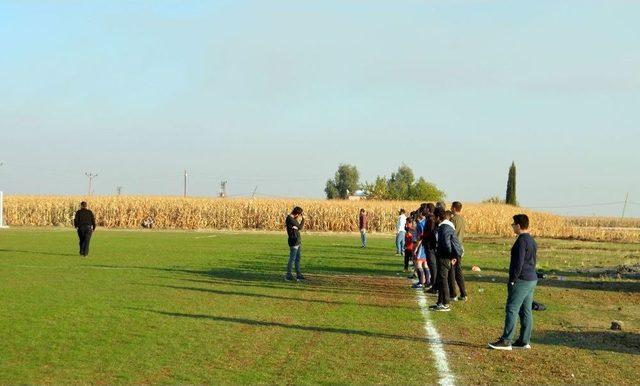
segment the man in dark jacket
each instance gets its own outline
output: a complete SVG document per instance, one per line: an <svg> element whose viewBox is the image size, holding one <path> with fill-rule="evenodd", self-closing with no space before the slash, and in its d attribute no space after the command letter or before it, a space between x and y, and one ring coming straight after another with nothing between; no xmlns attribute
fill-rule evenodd
<svg viewBox="0 0 640 386"><path fill-rule="evenodd" d="M437 230L436 219L433 213L435 208L434 204L428 203L426 207L426 222L423 234L423 244L426 248L427 260L428 268L429 268L433 284L426 292L434 294L438 293L439 284L438 275L438 271L436 253L436 234Z"/></svg>
<svg viewBox="0 0 640 386"><path fill-rule="evenodd" d="M76 212L74 218L74 226L77 230L79 238L79 253L83 256L87 257L89 250L89 245L92 234L95 231L96 227L95 217L92 211L87 208L87 204L84 200L81 204L81 209Z"/></svg>
<svg viewBox="0 0 640 386"><path fill-rule="evenodd" d="M463 254L459 258L456 265L452 267L449 277L450 294L453 301L467 301L468 297L467 295L463 271L462 270L462 260L464 253L464 247L462 247ZM452 202L451 209L452 214L451 221L455 228L456 235L461 245L462 245L464 236L465 236L466 226L465 219L460 214L462 207L462 203L458 201ZM460 293L458 296L456 289L456 283Z"/></svg>
<svg viewBox="0 0 640 386"><path fill-rule="evenodd" d="M305 279L300 270L301 246L301 237L300 232L304 225L304 217L302 208L296 206L288 216L287 216L285 224L288 237L288 244L290 248L290 252L285 280L292 281L294 278L292 274L292 266L295 265L296 275L296 280L300 281Z"/></svg>
<svg viewBox="0 0 640 386"><path fill-rule="evenodd" d="M508 293L506 305L506 314L503 334L496 342L488 344L490 348L502 350L521 349L531 349L530 343L533 322L532 307L534 291L537 283L536 262L537 246L535 241L529 233L529 218L524 214L513 215L513 230L518 236L511 250L511 255L509 271ZM513 342L518 315L520 319L521 328L518 339Z"/></svg>
<svg viewBox="0 0 640 386"><path fill-rule="evenodd" d="M450 311L449 300L449 285L448 278L451 267L455 265L462 254L462 247L456 236L454 226L450 221L446 219L446 214L444 208L438 207L434 213L438 224L437 233L437 247L436 251L438 268L438 280L439 288L437 305L429 307L436 311Z"/></svg>

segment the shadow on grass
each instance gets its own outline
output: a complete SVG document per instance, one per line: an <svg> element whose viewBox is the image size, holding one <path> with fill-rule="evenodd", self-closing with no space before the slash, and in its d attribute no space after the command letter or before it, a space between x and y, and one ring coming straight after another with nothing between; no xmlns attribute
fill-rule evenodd
<svg viewBox="0 0 640 386"><path fill-rule="evenodd" d="M363 295L374 294L378 297L385 298L397 298L398 292L384 291L373 292L374 291L361 288L343 287L324 284L314 282L314 277L310 276L311 281L306 283L288 283L278 279L278 283L255 282L251 282L240 280L215 277L211 277L204 279L196 279L180 278L179 280L196 283L202 283L212 285L241 286L245 287L264 288L279 290L291 290L299 292L326 293L344 295Z"/></svg>
<svg viewBox="0 0 640 386"><path fill-rule="evenodd" d="M137 283L132 283L136 285L148 286L181 290L193 291L209 293L220 295L243 296L279 300L285 300L315 303L335 305L344 305L357 306L386 308L407 309L412 310L416 307L384 305L367 303L355 303L351 302L335 301L316 299L310 299L291 297L271 295L257 293L236 291L232 291L195 287L191 287L167 285L160 285Z"/></svg>
<svg viewBox="0 0 640 386"><path fill-rule="evenodd" d="M64 253L44 252L40 251L20 250L4 249L0 249L0 252L19 253L26 253L40 255L62 256L79 256L76 254Z"/></svg>
<svg viewBox="0 0 640 386"><path fill-rule="evenodd" d="M305 251L303 251L302 260L303 271L330 273L334 272L343 274L381 276L390 276L394 274L403 267L403 261L399 259L395 262L384 259L372 257L367 258L360 256L327 256L306 258ZM255 261L259 261L260 267L268 267L274 271L280 270L284 273L288 257L272 254L264 254L248 260L253 261L249 267L255 267ZM244 266L249 265L245 263Z"/></svg>
<svg viewBox="0 0 640 386"><path fill-rule="evenodd" d="M640 292L640 281L610 281L582 280L570 280L548 279L538 280L537 287L551 287L567 289L624 292ZM508 278L504 276L497 276L485 274L481 276L475 273L465 273L465 281L472 282L503 284L507 283Z"/></svg>
<svg viewBox="0 0 640 386"><path fill-rule="evenodd" d="M588 350L605 351L629 354L640 355L640 334L608 331L588 331L584 332L574 331L548 331L540 333L536 333L535 341L544 344L562 346Z"/></svg>
<svg viewBox="0 0 640 386"><path fill-rule="evenodd" d="M404 340L429 342L428 339L418 337L392 334L362 330L343 328L312 326L308 326L269 321L263 321L244 318L198 314L192 314L162 311L150 309L134 308L129 309L173 317L195 319L206 320L263 327L278 327L296 330L318 332L335 333L349 335L356 335L368 337L381 338L395 340Z"/></svg>
<svg viewBox="0 0 640 386"><path fill-rule="evenodd" d="M240 268L220 268L199 270L195 269L134 266L124 266L97 264L88 266L93 267L130 270L143 270L188 275L187 277L176 277L175 279L201 283L260 287L283 290L288 290L333 293L347 295L373 295L386 298L394 298L398 296L396 289L387 289L376 282L364 282L358 277L334 280L330 275L325 276L319 275L309 275L305 282L284 282L284 273L278 273L252 270Z"/></svg>
<svg viewBox="0 0 640 386"><path fill-rule="evenodd" d="M436 341L432 339L421 337L392 334L345 328L324 327L316 326L307 326L270 321L262 321L244 318L208 315L204 314L192 314L162 311L150 309L128 307L128 309L145 312L153 313L166 316L182 318L207 320L263 327L278 327L296 330L318 332L335 333L340 334L361 336L394 340L405 340L421 342L428 344L439 344L451 346L459 346L471 348L484 348L485 346L466 342L450 340Z"/></svg>

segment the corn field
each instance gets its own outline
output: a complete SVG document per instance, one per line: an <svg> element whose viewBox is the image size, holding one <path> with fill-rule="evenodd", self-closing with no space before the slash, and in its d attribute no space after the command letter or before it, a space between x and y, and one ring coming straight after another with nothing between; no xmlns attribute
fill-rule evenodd
<svg viewBox="0 0 640 386"><path fill-rule="evenodd" d="M640 218L630 218L608 217L599 217L594 216L590 217L568 217L567 219L572 225L582 227L597 227L620 228L640 228Z"/></svg>
<svg viewBox="0 0 640 386"><path fill-rule="evenodd" d="M153 228L162 229L260 230L283 231L285 216L297 205L303 207L306 216L305 231L318 232L346 232L358 230L358 210L365 207L369 215L369 230L373 232L394 233L399 208L403 208L408 212L416 209L420 203L403 201L344 201L277 199L237 199L125 196L100 196L87 199L90 208L95 213L98 226L109 228L140 228L145 219L153 219ZM524 213L530 217L532 234L544 237L616 241L640 241L640 232L616 229L588 228L573 225L566 219L558 215L499 204L464 204L462 213L466 220L468 233L479 235L512 236L511 225L513 214ZM11 226L73 226L73 216L84 197L54 196L6 196L5 201L5 222Z"/></svg>

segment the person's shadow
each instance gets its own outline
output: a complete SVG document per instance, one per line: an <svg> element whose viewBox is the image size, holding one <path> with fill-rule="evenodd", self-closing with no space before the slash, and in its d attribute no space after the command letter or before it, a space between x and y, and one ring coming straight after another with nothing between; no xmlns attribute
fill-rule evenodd
<svg viewBox="0 0 640 386"><path fill-rule="evenodd" d="M26 253L40 255L62 256L76 256L76 254L64 253L45 252L41 251L18 250L7 249L0 249L0 252L17 253Z"/></svg>
<svg viewBox="0 0 640 386"><path fill-rule="evenodd" d="M638 355L640 355L640 334L629 332L599 331L547 331L543 332L536 332L534 342L550 345L564 346L588 350L606 351Z"/></svg>

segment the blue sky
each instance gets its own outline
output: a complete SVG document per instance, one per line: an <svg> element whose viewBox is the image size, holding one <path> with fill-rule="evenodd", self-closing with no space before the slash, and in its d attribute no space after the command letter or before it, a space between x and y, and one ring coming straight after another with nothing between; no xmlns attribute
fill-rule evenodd
<svg viewBox="0 0 640 386"><path fill-rule="evenodd" d="M504 196L508 166L515 160L518 170L518 199L524 206L547 207L558 213L620 215L625 194L629 193L628 215L640 216L639 143L640 139L640 3L632 1L295 1L233 1L225 2L163 1L0 1L0 188L8 194L84 194L87 183L84 172L96 172L95 194L114 194L117 185L127 194L182 194L182 170L188 169L190 195L216 195L220 179L228 180L229 194L249 195L256 185L260 195L322 198L324 184L342 161L357 165L364 181L392 173L403 162L447 192L448 200L478 201L494 195Z"/></svg>

